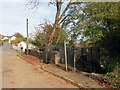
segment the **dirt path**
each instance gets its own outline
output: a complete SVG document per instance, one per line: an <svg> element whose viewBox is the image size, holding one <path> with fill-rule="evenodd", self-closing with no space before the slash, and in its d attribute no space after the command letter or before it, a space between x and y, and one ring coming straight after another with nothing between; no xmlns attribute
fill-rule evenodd
<svg viewBox="0 0 120 90"><path fill-rule="evenodd" d="M2 81L2 88L78 88L74 86L65 82L65 81L61 79L49 74L49 73L42 71L44 70L36 71L32 69L36 68L32 65L28 63L20 58L16 56L17 54L18 53L13 50L8 48L10 48L10 46L6 44L3 46L2 53L1 52L0 50L0 54L2 54Z"/></svg>

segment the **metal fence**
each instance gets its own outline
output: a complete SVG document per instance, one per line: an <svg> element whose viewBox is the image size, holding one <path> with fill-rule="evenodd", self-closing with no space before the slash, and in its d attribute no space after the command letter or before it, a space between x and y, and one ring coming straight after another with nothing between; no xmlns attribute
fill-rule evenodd
<svg viewBox="0 0 120 90"><path fill-rule="evenodd" d="M74 66L74 58L75 60L75 68L79 69L80 70L91 72L96 72L97 70L97 72L101 71L100 62L100 48L98 47L83 47L79 48L71 47L67 47L67 59L68 65L73 66ZM57 63L65 64L64 53L64 47L62 46L53 46L51 50L52 51L46 52L45 50L41 49L40 48L39 52L37 51L29 50L29 54L37 57L41 59L39 60L41 60L46 63L50 63L59 64Z"/></svg>

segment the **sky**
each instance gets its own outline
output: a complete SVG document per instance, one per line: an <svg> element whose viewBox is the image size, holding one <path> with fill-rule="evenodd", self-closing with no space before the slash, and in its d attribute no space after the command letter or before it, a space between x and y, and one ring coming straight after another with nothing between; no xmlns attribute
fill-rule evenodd
<svg viewBox="0 0 120 90"><path fill-rule="evenodd" d="M46 19L53 23L54 21L56 10L55 6L49 6L48 4L48 0L41 0L40 2L39 9L29 10L25 9L25 7L26 1L24 0L0 0L0 34L4 35L8 35L10 36L17 32L21 33L22 35L26 36L26 19L28 18L29 33L34 33L34 27L43 22L44 22L44 19Z"/></svg>
<svg viewBox="0 0 120 90"><path fill-rule="evenodd" d="M55 6L49 6L48 3L50 0L38 0L40 1L39 8L39 10L38 8L36 12L36 9L34 9L30 11L26 9L25 8L25 4L26 4L28 0L0 0L0 34L4 35L8 35L10 36L17 32L21 33L24 36L26 36L26 20L28 17L29 29L29 33L33 33L35 32L34 27L43 22L44 22L44 19L46 19L50 21L52 24L54 21L56 10Z"/></svg>

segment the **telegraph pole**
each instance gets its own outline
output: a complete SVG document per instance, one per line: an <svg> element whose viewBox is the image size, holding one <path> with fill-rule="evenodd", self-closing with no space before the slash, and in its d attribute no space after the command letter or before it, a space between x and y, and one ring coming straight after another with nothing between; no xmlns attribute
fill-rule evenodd
<svg viewBox="0 0 120 90"><path fill-rule="evenodd" d="M26 51L27 49L26 53L28 56L28 17L26 20L26 28L27 38L27 42L26 45L27 43L26 47Z"/></svg>

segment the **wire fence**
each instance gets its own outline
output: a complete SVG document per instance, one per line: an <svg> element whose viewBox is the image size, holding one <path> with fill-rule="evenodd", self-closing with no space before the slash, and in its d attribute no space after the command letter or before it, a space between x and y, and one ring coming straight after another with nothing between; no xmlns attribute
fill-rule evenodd
<svg viewBox="0 0 120 90"><path fill-rule="evenodd" d="M90 72L101 72L100 59L100 48L98 47L82 47L78 48L74 47L67 47L67 61L69 66L73 66L73 68L75 64L75 68L77 68L79 70ZM45 49L39 49L39 51L29 50L28 49L28 54L35 56L39 58L40 58L40 60L46 63L50 63L59 64L59 63L61 64L65 64L65 59L64 46L52 46L51 50L48 52L45 51Z"/></svg>

